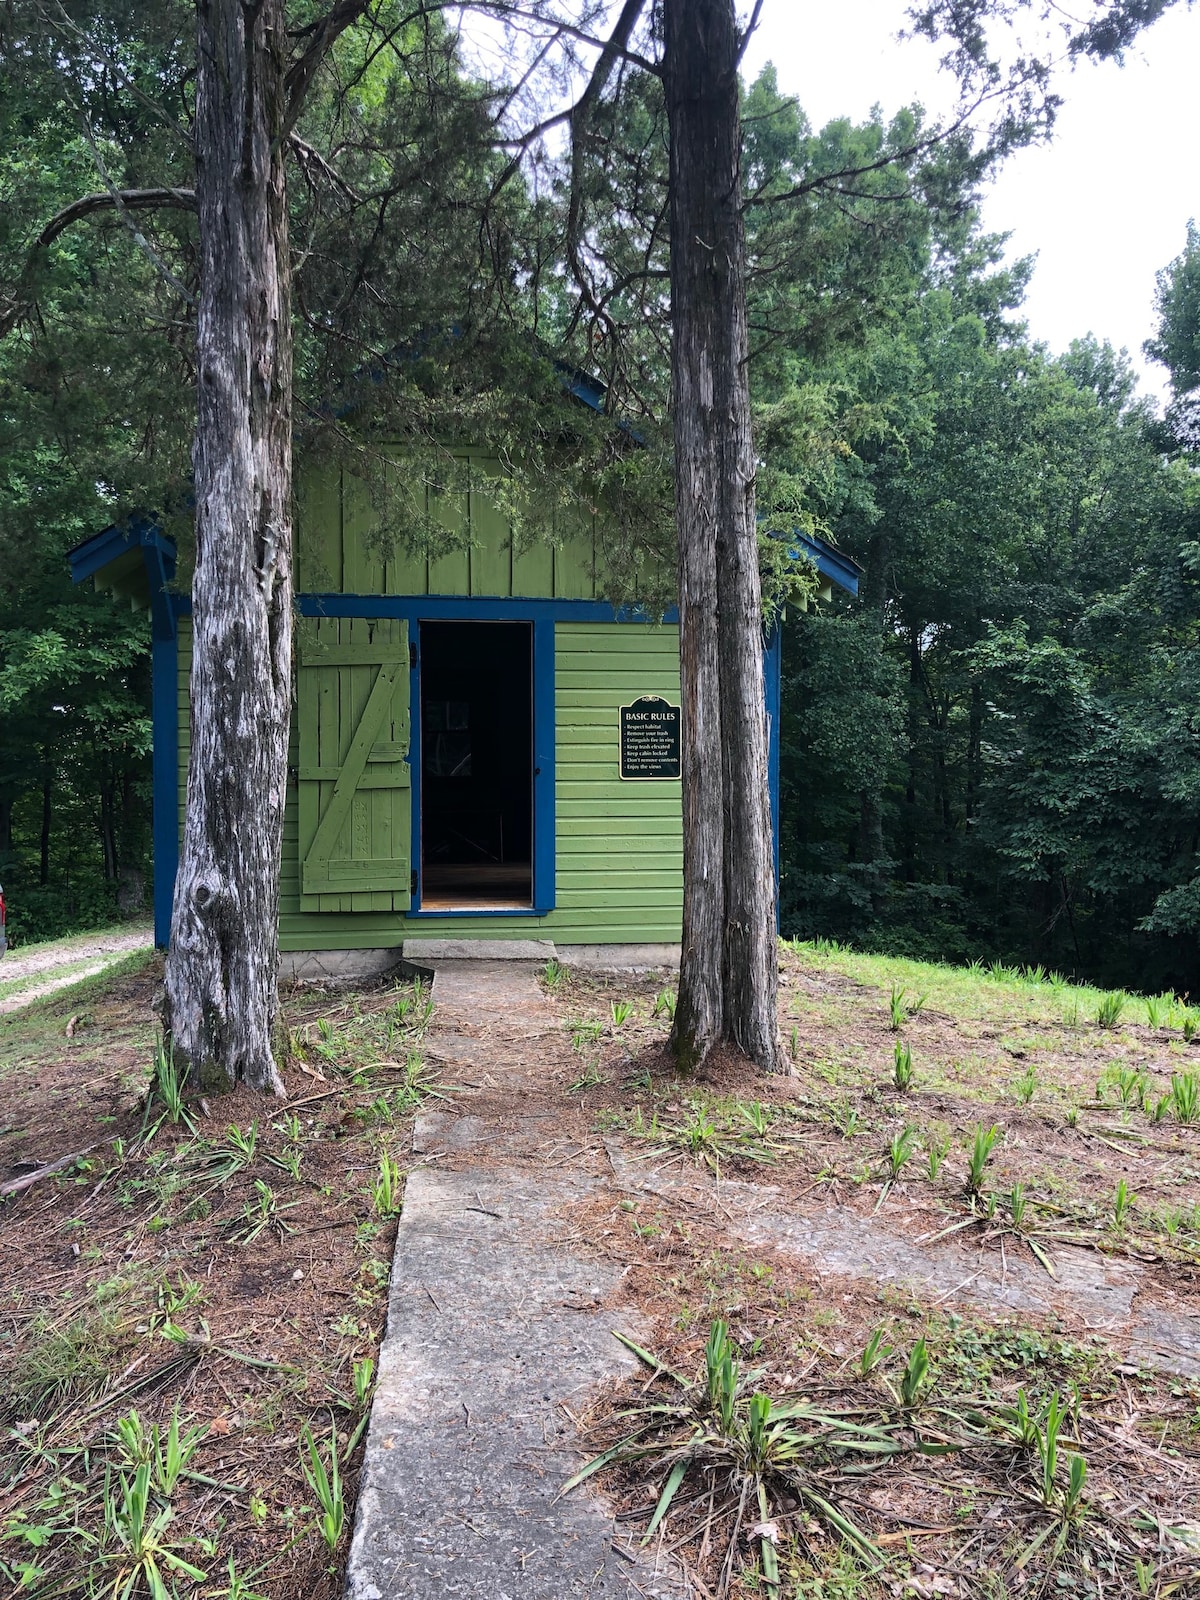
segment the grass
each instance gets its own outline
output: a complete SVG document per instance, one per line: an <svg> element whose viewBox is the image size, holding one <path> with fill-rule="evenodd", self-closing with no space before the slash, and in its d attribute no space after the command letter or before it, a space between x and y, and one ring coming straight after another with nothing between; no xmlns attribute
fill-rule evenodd
<svg viewBox="0 0 1200 1600"><path fill-rule="evenodd" d="M201 1105L187 1095L165 1052L155 1050L152 999L157 959L138 953L78 991L63 992L1 1022L7 1154L93 1147L80 1164L6 1202L0 1233L0 1426L0 1588L29 1600L142 1600L143 1596L331 1600L338 1596L387 1291L389 1244L400 1205L412 1115L430 1096L447 1096L422 1057L422 1038L431 1016L428 992L409 988L330 996L299 991L284 1001L292 1059L284 1065L292 1100L276 1109L244 1091Z"/></svg>

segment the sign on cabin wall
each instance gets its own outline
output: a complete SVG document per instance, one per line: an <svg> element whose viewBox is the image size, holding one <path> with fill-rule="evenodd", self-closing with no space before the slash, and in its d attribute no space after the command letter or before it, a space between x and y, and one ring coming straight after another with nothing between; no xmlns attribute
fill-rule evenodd
<svg viewBox="0 0 1200 1600"><path fill-rule="evenodd" d="M680 708L655 695L647 695L619 709L620 751L620 776L622 780L679 779L681 774Z"/></svg>

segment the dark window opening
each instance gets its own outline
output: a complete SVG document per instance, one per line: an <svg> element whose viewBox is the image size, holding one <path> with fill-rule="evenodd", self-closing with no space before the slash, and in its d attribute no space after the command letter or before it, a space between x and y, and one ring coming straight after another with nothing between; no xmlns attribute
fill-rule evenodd
<svg viewBox="0 0 1200 1600"><path fill-rule="evenodd" d="M422 909L528 909L532 904L533 775L532 770L532 625L524 623L424 622L420 623L420 663L422 744L421 799Z"/></svg>

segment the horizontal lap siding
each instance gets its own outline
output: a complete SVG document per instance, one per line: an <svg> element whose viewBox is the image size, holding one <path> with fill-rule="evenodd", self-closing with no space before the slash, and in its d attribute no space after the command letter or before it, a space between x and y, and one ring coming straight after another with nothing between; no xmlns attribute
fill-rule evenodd
<svg viewBox="0 0 1200 1600"><path fill-rule="evenodd" d="M557 896L555 913L547 921L561 942L677 941L680 929L682 869L679 782L670 780L622 781L619 776L619 707L649 693L679 702L678 640L676 628L631 624L562 624L556 627Z"/></svg>

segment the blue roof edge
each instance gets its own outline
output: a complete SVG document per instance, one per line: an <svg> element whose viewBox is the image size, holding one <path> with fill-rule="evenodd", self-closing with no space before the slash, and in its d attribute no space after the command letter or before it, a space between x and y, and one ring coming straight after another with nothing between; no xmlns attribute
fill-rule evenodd
<svg viewBox="0 0 1200 1600"><path fill-rule="evenodd" d="M172 571L167 575L172 577L176 554L174 543L165 535L154 519L139 515L119 524L114 524L90 536L68 551L66 557L74 583L84 582L126 552L137 548L158 552Z"/></svg>
<svg viewBox="0 0 1200 1600"><path fill-rule="evenodd" d="M813 560L822 576L838 586L852 597L857 597L859 590L859 580L863 569L855 560L816 536L806 534L794 529L788 541Z"/></svg>

